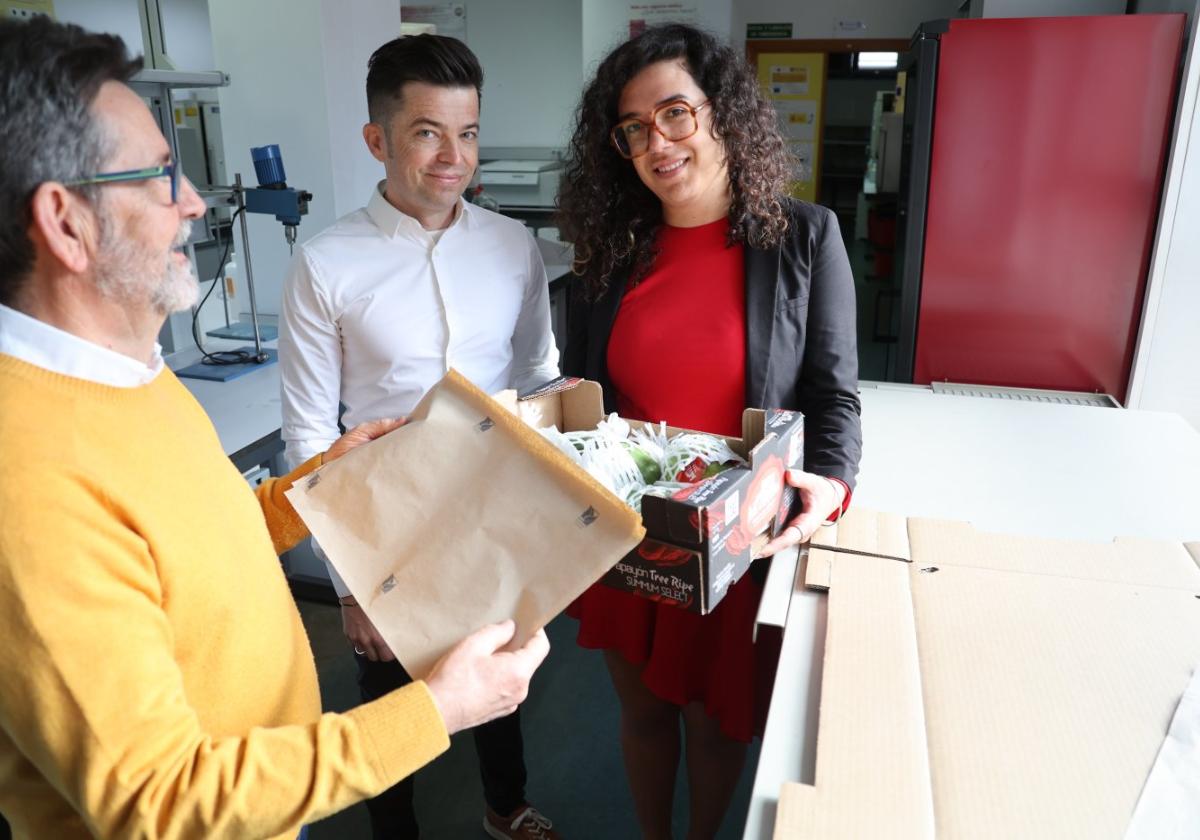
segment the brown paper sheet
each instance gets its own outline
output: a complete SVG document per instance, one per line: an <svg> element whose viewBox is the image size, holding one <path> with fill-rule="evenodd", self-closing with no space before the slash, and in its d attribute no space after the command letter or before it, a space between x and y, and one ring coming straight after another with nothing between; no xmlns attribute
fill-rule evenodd
<svg viewBox="0 0 1200 840"><path fill-rule="evenodd" d="M511 618L518 624L514 645L521 645L643 539L640 517L527 426L452 370L422 401L405 426L326 465L286 494L352 592L405 668L417 679L425 677L439 658L461 639L484 624Z"/></svg>

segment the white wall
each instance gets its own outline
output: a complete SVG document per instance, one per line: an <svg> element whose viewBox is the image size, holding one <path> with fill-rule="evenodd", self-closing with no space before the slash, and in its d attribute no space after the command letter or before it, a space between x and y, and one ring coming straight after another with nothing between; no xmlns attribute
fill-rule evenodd
<svg viewBox="0 0 1200 840"><path fill-rule="evenodd" d="M301 241L315 235L341 215L365 203L372 185L382 177L382 167L369 155L361 138L361 127L366 120L365 81L367 58L374 49L399 32L400 10L395 0L357 0L353 3L318 0L302 3L285 0L211 0L210 12L216 66L231 75L231 86L219 90L226 157L231 174L240 172L245 183L256 183L249 148L270 143L279 143L290 185L309 190L314 196L298 232ZM250 215L251 253L260 313L278 314L284 275L291 258L280 225L272 216Z"/></svg>
<svg viewBox="0 0 1200 840"><path fill-rule="evenodd" d="M485 71L481 142L485 146L563 147L569 138L570 124L582 89L605 54L628 37L629 3L616 0L467 0L467 42L478 57ZM733 0L695 0L696 22L721 38L730 38Z"/></svg>
<svg viewBox="0 0 1200 840"><path fill-rule="evenodd" d="M1200 88L1200 62L1193 33L1184 80L1158 230L1128 399L1130 408L1178 412L1200 431L1200 316L1200 178L1200 109L1197 105Z"/></svg>
<svg viewBox="0 0 1200 840"><path fill-rule="evenodd" d="M838 2L798 2L794 0L738 0L733 6L733 21L732 32L735 42L745 41L746 23L770 23L789 22L793 24L793 39L823 39L848 36L838 26L839 21L860 21L866 28L848 37L909 39L920 23L930 20L957 17L960 0L845 0Z"/></svg>
<svg viewBox="0 0 1200 840"><path fill-rule="evenodd" d="M396 0L356 0L352 3L322 3L322 53L324 60L326 114L333 188L331 210L333 217L338 218L364 205L368 200L371 191L384 176L383 166L368 153L362 135L362 127L369 120L365 88L368 58L376 49L399 34L400 8ZM306 239L320 230L316 225L309 226L306 219Z"/></svg>
<svg viewBox="0 0 1200 840"><path fill-rule="evenodd" d="M485 79L481 117L481 146L504 146L564 147L572 112L577 103L582 83L580 46L583 37L581 4L556 0L477 0L466 3L467 42L483 67Z"/></svg>
<svg viewBox="0 0 1200 840"><path fill-rule="evenodd" d="M610 51L628 38L629 33L630 3L616 0L581 0L583 23L582 65L584 81L590 80L593 76L597 65ZM731 40L734 0L694 0L696 15L693 22L723 39ZM735 48L741 43L738 39L732 39Z"/></svg>

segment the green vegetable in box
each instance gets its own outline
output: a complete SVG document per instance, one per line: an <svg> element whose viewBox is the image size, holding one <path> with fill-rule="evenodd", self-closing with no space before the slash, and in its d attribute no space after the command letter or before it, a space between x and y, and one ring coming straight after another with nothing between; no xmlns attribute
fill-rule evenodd
<svg viewBox="0 0 1200 840"><path fill-rule="evenodd" d="M679 489L706 479L734 466L745 465L745 461L734 452L723 438L697 433L684 433L668 439L665 422L655 426L648 424L631 432L629 424L614 413L599 423L596 429L561 433L553 428L539 430L547 439L630 506L640 511L642 498L646 495L669 497Z"/></svg>
<svg viewBox="0 0 1200 840"><path fill-rule="evenodd" d="M725 439L716 436L693 433L682 433L668 440L663 465L663 477L670 480L694 483L714 475L733 466L743 466L747 463L731 449Z"/></svg>

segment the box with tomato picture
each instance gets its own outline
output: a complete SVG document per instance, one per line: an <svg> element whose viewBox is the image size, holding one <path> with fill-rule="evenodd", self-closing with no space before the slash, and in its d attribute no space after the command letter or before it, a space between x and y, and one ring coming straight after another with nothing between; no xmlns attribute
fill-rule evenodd
<svg viewBox="0 0 1200 840"><path fill-rule="evenodd" d="M603 584L704 615L712 611L732 586L746 573L757 550L781 531L789 520L799 512L798 493L784 481L785 470L803 466L804 417L797 411L745 409L742 420L742 437L724 437L730 448L746 461L746 466L735 467L679 489L667 497L646 495L641 500L646 539L602 578ZM563 432L591 430L605 417L601 387L596 382L564 377L518 399L515 411L533 427L554 426ZM634 427L658 424L625 418ZM667 436L693 431L668 427Z"/></svg>

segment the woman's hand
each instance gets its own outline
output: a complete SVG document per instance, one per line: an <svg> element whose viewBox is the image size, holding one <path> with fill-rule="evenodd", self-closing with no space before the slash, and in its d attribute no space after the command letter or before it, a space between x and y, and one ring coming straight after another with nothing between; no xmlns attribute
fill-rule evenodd
<svg viewBox="0 0 1200 840"><path fill-rule="evenodd" d="M799 470L787 470L786 481L798 490L802 503L802 513L790 522L780 534L763 548L758 556L770 556L804 542L810 541L819 527L842 507L847 490L839 481Z"/></svg>
<svg viewBox="0 0 1200 840"><path fill-rule="evenodd" d="M324 454L322 463L328 463L340 457L356 447L390 432L403 425L407 422L407 418L384 419L365 422L352 428L335 441Z"/></svg>
<svg viewBox="0 0 1200 840"><path fill-rule="evenodd" d="M378 631L362 609L357 603L341 603L341 610L344 634L351 644L356 654L364 656L371 661L386 662L395 659L394 655Z"/></svg>

